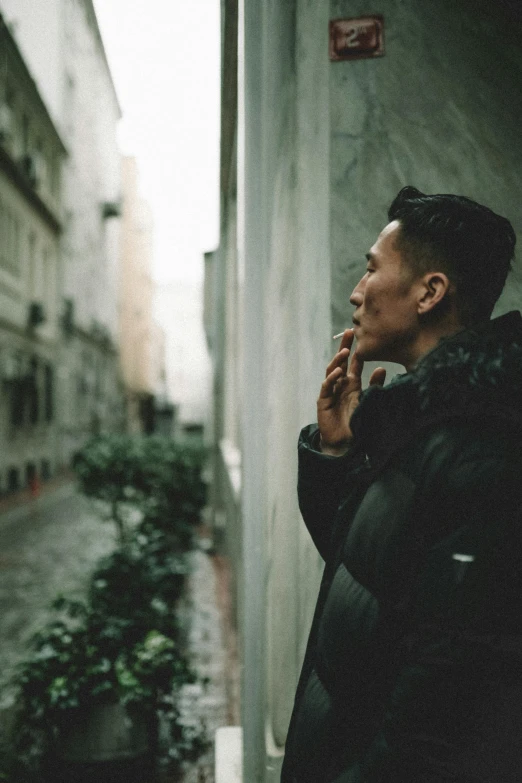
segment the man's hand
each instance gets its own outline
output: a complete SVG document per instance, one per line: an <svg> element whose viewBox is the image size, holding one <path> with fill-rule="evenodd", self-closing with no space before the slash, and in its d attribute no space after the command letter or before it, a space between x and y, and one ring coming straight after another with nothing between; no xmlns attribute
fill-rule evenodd
<svg viewBox="0 0 522 783"><path fill-rule="evenodd" d="M348 450L352 437L350 426L351 417L358 404L362 389L361 378L364 363L355 351L348 362L354 338L354 329L345 329L339 351L327 367L325 380L322 385L317 403L317 416L320 433L320 443L322 452L335 456L341 456ZM378 368L371 374L370 385L384 385L386 371L382 368Z"/></svg>

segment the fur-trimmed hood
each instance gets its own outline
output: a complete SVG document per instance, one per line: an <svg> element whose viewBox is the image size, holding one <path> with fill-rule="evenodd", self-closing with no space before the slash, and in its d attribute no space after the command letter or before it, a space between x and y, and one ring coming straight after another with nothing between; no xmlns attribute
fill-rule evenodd
<svg viewBox="0 0 522 783"><path fill-rule="evenodd" d="M438 345L422 358L413 371L396 377L387 387L372 386L364 392L351 424L355 440L366 453L380 461L419 431L437 422L458 418L497 419L510 422L522 431L522 318L520 312L514 311L488 322L485 326L466 330L440 341Z"/></svg>

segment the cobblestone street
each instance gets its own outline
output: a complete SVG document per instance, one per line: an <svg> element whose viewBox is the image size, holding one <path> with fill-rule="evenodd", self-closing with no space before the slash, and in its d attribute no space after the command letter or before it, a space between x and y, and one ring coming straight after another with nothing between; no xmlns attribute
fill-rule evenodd
<svg viewBox="0 0 522 783"><path fill-rule="evenodd" d="M82 598L91 569L97 560L112 549L115 543L115 534L111 525L98 520L88 501L77 493L72 483L65 483L43 496L0 515L0 666L3 707L8 706L13 697L7 683L15 665L23 656L28 638L48 617L50 603L60 592ZM237 720L237 666L235 662L235 638L229 620L228 591L228 568L224 558L197 550L190 555L192 570L189 577L185 612L189 652L193 665L200 677L208 682L205 687L189 686L183 695L187 719L201 722L211 743L206 753L184 773L183 783L214 783L214 755L213 740L216 729Z"/></svg>

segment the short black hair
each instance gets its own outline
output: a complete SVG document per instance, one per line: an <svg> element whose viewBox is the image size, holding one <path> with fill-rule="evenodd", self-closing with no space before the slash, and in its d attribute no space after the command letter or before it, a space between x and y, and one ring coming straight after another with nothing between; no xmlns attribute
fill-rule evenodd
<svg viewBox="0 0 522 783"><path fill-rule="evenodd" d="M422 274L429 271L436 271L433 266L435 262L455 286L457 306L463 326L488 319L504 287L514 254L516 235L510 222L490 209L466 197L449 194L427 195L408 185L400 191L393 201L388 211L389 222L396 220L400 223L397 245L409 267L416 273Z"/></svg>

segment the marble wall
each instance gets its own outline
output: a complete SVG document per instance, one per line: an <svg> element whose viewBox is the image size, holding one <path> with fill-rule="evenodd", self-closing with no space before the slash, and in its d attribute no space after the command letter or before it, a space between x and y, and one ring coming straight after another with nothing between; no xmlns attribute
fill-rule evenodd
<svg viewBox="0 0 522 783"><path fill-rule="evenodd" d="M315 417L315 402L331 343L329 302L330 296L328 188L328 64L326 58L328 9L325 4L271 1L261 4L245 4L244 93L240 94L239 111L244 123L244 191L238 193L240 211L244 209L244 219L238 221L240 264L245 266L244 297L242 427L243 478L242 495L243 549L241 600L243 683L242 693L246 781L277 781L287 728L322 567L300 519L296 495L297 439L300 428Z"/></svg>
<svg viewBox="0 0 522 783"><path fill-rule="evenodd" d="M522 113L520 28L498 3L467 0L457 3L447 0L386 0L377 10L384 14L385 36L385 56L378 58L330 64L330 137L332 301L332 320L335 334L350 321L352 309L348 302L350 293L365 269L365 254L386 222L387 208L400 188L409 183L428 193L457 193L477 200L511 220L522 243L522 214L519 207L522 197L522 154L520 144ZM522 270L520 262L497 307L497 314L522 305ZM369 10L364 0L331 0L330 18L358 16Z"/></svg>
<svg viewBox="0 0 522 783"><path fill-rule="evenodd" d="M236 563L241 646L244 780L250 783L271 783L277 781L286 732L323 566L300 519L296 494L296 442L300 428L315 419L315 404L326 366L335 350L332 335L351 323L350 293L365 269L364 256L386 221L387 207L402 185L412 184L428 192L456 192L475 198L510 218L522 238L520 205L522 164L518 135L522 117L522 97L519 91L522 61L515 28L499 5L482 0L388 0L370 8L360 0L263 0L240 0L237 182L226 183L220 251L224 302L222 360L231 366L219 369L219 378L238 380L224 385L217 397L226 425L222 429L241 451L240 507L229 527L229 549ZM384 14L386 51L384 57L350 62L328 61L328 19L361 16L370 11ZM499 304L498 312L521 304L521 285L515 274ZM240 342L227 325L240 324Z"/></svg>

